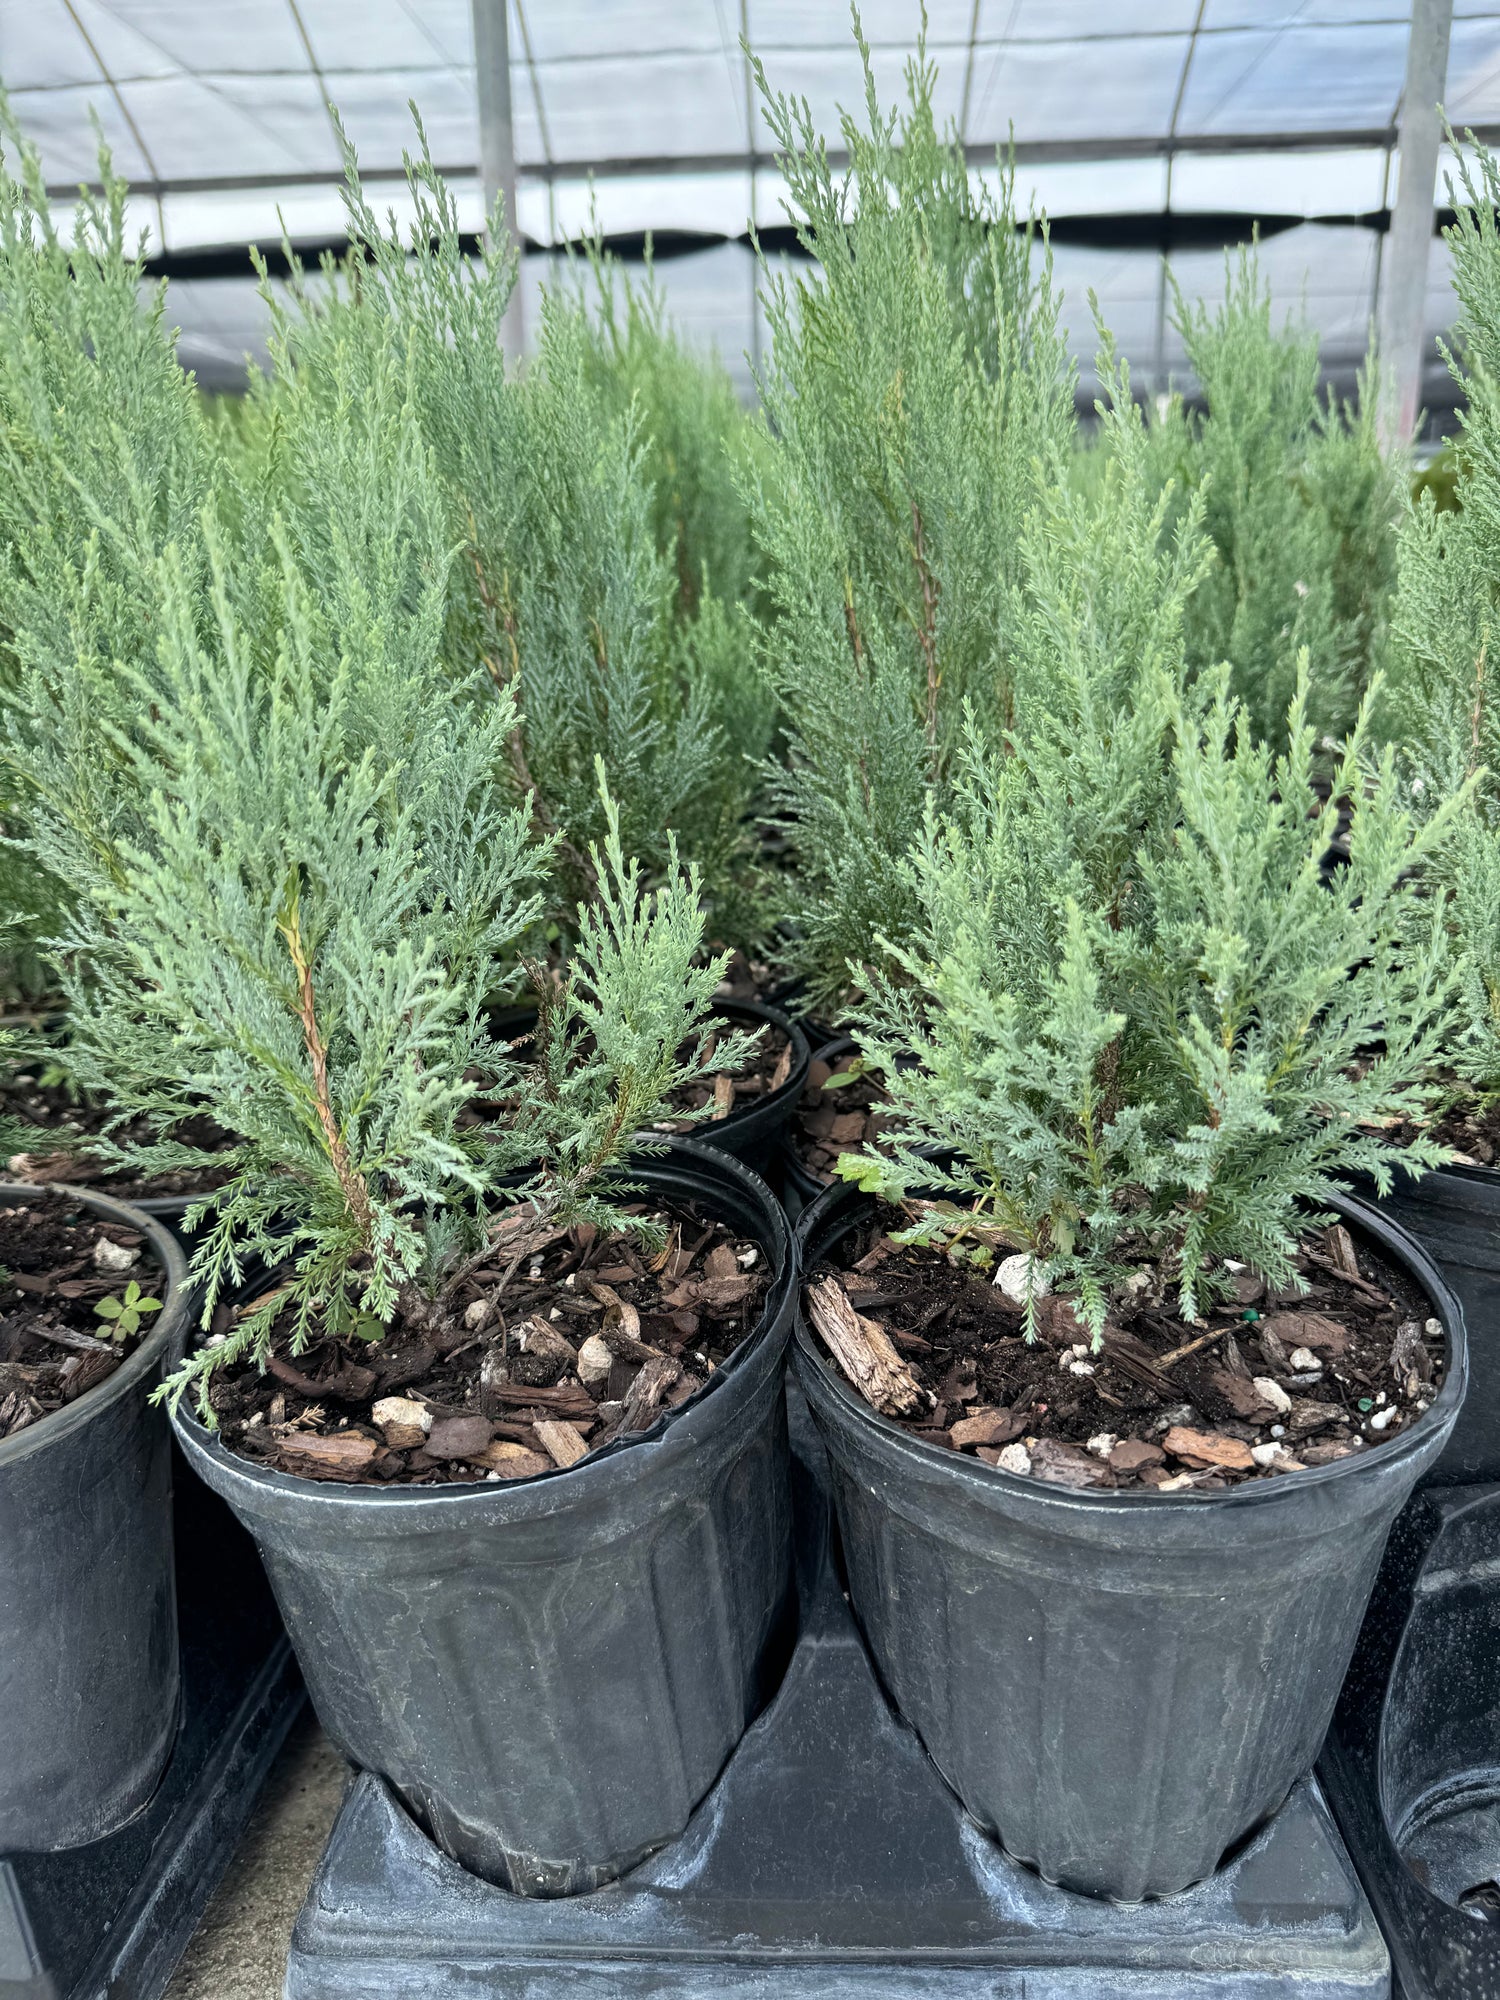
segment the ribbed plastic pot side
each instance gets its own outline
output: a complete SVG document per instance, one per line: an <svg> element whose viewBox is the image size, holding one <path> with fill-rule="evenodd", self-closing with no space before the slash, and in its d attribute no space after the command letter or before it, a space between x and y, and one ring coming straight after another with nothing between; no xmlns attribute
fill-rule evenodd
<svg viewBox="0 0 1500 2000"><path fill-rule="evenodd" d="M73 1403L0 1442L0 1704L5 1740L0 1762L0 1853L49 1851L85 1845L120 1828L150 1798L167 1761L177 1726L178 1650L172 1539L170 1437L165 1413L148 1402L191 1318L185 1257L168 1231L140 1210L86 1187L0 1182L0 1203L23 1203L57 1192L97 1216L141 1232L160 1269L163 1304L144 1340L116 1371Z"/></svg>
<svg viewBox="0 0 1500 2000"><path fill-rule="evenodd" d="M1469 1390L1446 1448L1424 1477L1423 1484L1441 1486L1500 1481L1500 1170L1478 1166L1454 1165L1430 1173L1414 1182L1399 1174L1388 1196L1367 1195L1371 1205L1418 1240L1462 1305L1470 1358Z"/></svg>
<svg viewBox="0 0 1500 2000"><path fill-rule="evenodd" d="M1062 1886L1127 1902L1176 1893L1209 1876L1229 1848L1275 1811L1318 1755L1393 1519L1452 1431L1468 1375L1461 1309L1440 1275L1411 1237L1352 1199L1340 1211L1423 1286L1448 1336L1447 1374L1429 1412L1404 1435L1329 1466L1214 1493L1109 1492L1045 1484L927 1444L873 1410L842 1380L798 1311L794 1364L829 1455L852 1602L887 1690L970 1815L1015 1857ZM797 1230L805 1270L827 1258L873 1204L853 1188L836 1187L806 1211Z"/></svg>
<svg viewBox="0 0 1500 2000"><path fill-rule="evenodd" d="M795 1291L795 1251L783 1216L766 1186L736 1159L677 1140L632 1171L651 1199L691 1200L757 1240L774 1273L759 1325L706 1386L639 1437L530 1480L427 1488L317 1484L237 1458L184 1410L173 1420L188 1459L255 1535L319 1717L335 1743L357 1765L387 1778L441 1848L474 1872L525 1895L562 1895L600 1887L680 1832L779 1678L791 1634L790 1518L783 1378Z"/></svg>

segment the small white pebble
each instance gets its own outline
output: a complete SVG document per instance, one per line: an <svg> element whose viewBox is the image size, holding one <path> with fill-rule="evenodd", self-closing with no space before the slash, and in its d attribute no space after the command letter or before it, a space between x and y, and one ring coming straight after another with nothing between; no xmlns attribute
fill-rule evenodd
<svg viewBox="0 0 1500 2000"><path fill-rule="evenodd" d="M756 1263L759 1253L758 1248L753 1245L741 1252L737 1253L737 1261L742 1268L749 1269Z"/></svg>
<svg viewBox="0 0 1500 2000"><path fill-rule="evenodd" d="M1435 1337L1440 1337L1443 1331L1441 1321L1433 1317L1426 1320L1425 1325L1425 1330L1428 1335Z"/></svg>
<svg viewBox="0 0 1500 2000"><path fill-rule="evenodd" d="M498 1483L502 1477L498 1471L490 1471L485 1474L486 1483Z"/></svg>
<svg viewBox="0 0 1500 2000"><path fill-rule="evenodd" d="M1287 1455L1287 1448L1282 1443L1269 1443L1250 1446L1251 1458L1259 1468L1265 1469L1275 1463L1278 1459Z"/></svg>
<svg viewBox="0 0 1500 2000"><path fill-rule="evenodd" d="M484 1325L491 1312L490 1302L483 1298L477 1298L469 1304L464 1313L464 1325L470 1330L476 1330Z"/></svg>
<svg viewBox="0 0 1500 2000"><path fill-rule="evenodd" d="M1068 1363L1068 1372L1077 1377L1091 1377L1096 1372L1094 1364L1079 1359Z"/></svg>
<svg viewBox="0 0 1500 2000"><path fill-rule="evenodd" d="M1399 1411L1393 1406L1378 1411L1370 1416L1369 1425L1372 1430L1382 1431L1399 1417Z"/></svg>
<svg viewBox="0 0 1500 2000"><path fill-rule="evenodd" d="M1284 1389L1270 1376L1252 1377L1252 1385L1263 1401L1279 1414L1286 1415L1291 1409L1291 1399Z"/></svg>
<svg viewBox="0 0 1500 2000"><path fill-rule="evenodd" d="M1238 1274L1248 1268L1244 1262L1227 1258L1224 1261L1224 1268L1232 1273Z"/></svg>
<svg viewBox="0 0 1500 2000"><path fill-rule="evenodd" d="M1058 1365L1060 1369L1068 1369L1072 1363L1087 1356L1090 1350L1086 1343L1078 1343L1065 1348L1059 1357Z"/></svg>
<svg viewBox="0 0 1500 2000"><path fill-rule="evenodd" d="M1382 1390L1377 1392L1375 1399L1377 1405L1384 1405L1388 1399L1385 1391Z"/></svg>
<svg viewBox="0 0 1500 2000"><path fill-rule="evenodd" d="M1015 1303L1024 1304L1028 1296L1035 1298L1047 1296L1051 1289L1042 1264L1031 1253L1023 1252L1004 1258L997 1267L992 1283Z"/></svg>
<svg viewBox="0 0 1500 2000"><path fill-rule="evenodd" d="M549 1320L556 1321L562 1317L560 1308L555 1306L549 1310L548 1316Z"/></svg>
<svg viewBox="0 0 1500 2000"><path fill-rule="evenodd" d="M99 1271L109 1273L118 1273L130 1269L139 1259L140 1251L117 1244L109 1238L101 1235L95 1242L93 1253L93 1262Z"/></svg>
<svg viewBox="0 0 1500 2000"><path fill-rule="evenodd" d="M1276 1424L1269 1427L1269 1434L1274 1439L1279 1439L1285 1436L1285 1427L1279 1424Z"/></svg>
<svg viewBox="0 0 1500 2000"><path fill-rule="evenodd" d="M1022 1443L1013 1443L1006 1446L1000 1451L997 1463L999 1468L1014 1474L1025 1475L1030 1473L1032 1465L1031 1456Z"/></svg>
<svg viewBox="0 0 1500 2000"><path fill-rule="evenodd" d="M1429 1400L1422 1398L1417 1401L1415 1406L1418 1413L1425 1412L1430 1406Z"/></svg>
<svg viewBox="0 0 1500 2000"><path fill-rule="evenodd" d="M1101 1432L1087 1440L1086 1449L1093 1454L1102 1458L1107 1458L1117 1442L1115 1434Z"/></svg>
<svg viewBox="0 0 1500 2000"><path fill-rule="evenodd" d="M563 1281L565 1289L574 1289L576 1286L576 1272L569 1272Z"/></svg>
<svg viewBox="0 0 1500 2000"><path fill-rule="evenodd" d="M1320 1372L1323 1364L1313 1351L1304 1346L1294 1349L1289 1356L1290 1367L1297 1373L1304 1373L1312 1371Z"/></svg>
<svg viewBox="0 0 1500 2000"><path fill-rule="evenodd" d="M533 1281L539 1280L542 1274L543 1265L539 1257L533 1261L529 1268L529 1278Z"/></svg>

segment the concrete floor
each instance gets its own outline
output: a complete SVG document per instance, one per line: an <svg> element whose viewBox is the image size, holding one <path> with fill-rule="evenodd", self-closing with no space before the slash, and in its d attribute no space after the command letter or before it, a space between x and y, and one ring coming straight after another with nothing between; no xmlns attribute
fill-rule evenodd
<svg viewBox="0 0 1500 2000"><path fill-rule="evenodd" d="M177 1968L164 2000L280 2000L290 1934L342 1797L348 1768L330 1747L307 1710L284 1745L234 1859Z"/></svg>

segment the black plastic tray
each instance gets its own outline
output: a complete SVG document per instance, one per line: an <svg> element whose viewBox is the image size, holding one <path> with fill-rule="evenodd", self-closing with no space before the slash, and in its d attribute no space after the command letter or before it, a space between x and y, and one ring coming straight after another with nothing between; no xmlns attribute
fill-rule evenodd
<svg viewBox="0 0 1500 2000"><path fill-rule="evenodd" d="M88 1846L52 1854L0 1856L0 2000L157 2000L226 1867L273 1759L304 1701L302 1685L254 1545L219 1500L178 1459L174 1466L174 1516L182 1680L180 1727L167 1773L147 1806L117 1834Z"/></svg>
<svg viewBox="0 0 1500 2000"><path fill-rule="evenodd" d="M1376 1999L1388 1993L1388 1954L1315 1784L1300 1784L1282 1810L1206 1885L1166 1902L1121 1909L1052 1887L1007 1857L971 1824L879 1687L839 1585L810 1424L793 1399L802 1630L786 1679L682 1837L612 1887L554 1902L518 1898L471 1875L437 1851L380 1780L363 1774L350 1790L293 1935L286 2000L562 2000L918 2000L1146 2000Z"/></svg>
<svg viewBox="0 0 1500 2000"><path fill-rule="evenodd" d="M1320 1766L1321 1776L1392 1952L1394 1991L1403 2000L1500 2000L1500 1484L1420 1491L1395 1528Z"/></svg>

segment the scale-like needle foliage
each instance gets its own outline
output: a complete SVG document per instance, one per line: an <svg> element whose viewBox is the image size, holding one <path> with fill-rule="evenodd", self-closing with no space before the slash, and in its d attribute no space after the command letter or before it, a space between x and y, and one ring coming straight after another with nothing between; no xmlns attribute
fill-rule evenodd
<svg viewBox="0 0 1500 2000"><path fill-rule="evenodd" d="M961 145L933 119L934 71L922 55L908 68L905 110L882 110L862 34L866 122L842 117L848 170L835 172L809 106L773 93L757 69L798 232L816 267L807 278L766 280L772 348L761 389L777 444L776 466L756 489L756 521L773 607L766 645L789 736L789 764L776 793L791 855L786 914L795 937L794 957L816 999L836 998L877 932L901 938L917 915L900 857L920 827L928 787L946 785L967 704L996 739L1011 719L1012 588L1019 580L1021 527L1045 482L1049 454L1071 437L1073 384L1058 331L1047 262L1028 229L1016 229L1010 173L1001 169L998 192L971 185Z"/></svg>
<svg viewBox="0 0 1500 2000"><path fill-rule="evenodd" d="M1370 771L1368 707L1341 755L1336 779L1353 800L1349 865L1326 887L1319 867L1325 839L1304 805L1316 753L1304 675L1285 726L1286 752L1262 744L1220 674L1206 704L1157 669L1138 690L1168 726L1167 791L1143 836L1123 901L1059 893L1059 884L1088 882L1087 861L1056 871L1066 807L1028 772L1026 750L998 770L998 782L951 824L931 817L909 871L925 919L917 942L896 953L903 982L877 981L862 1024L862 1045L886 1075L900 1135L893 1158L846 1159L845 1172L894 1200L926 1187L957 1199L918 1210L921 1239L955 1242L988 1263L999 1253L1028 1252L1035 1281L1067 1292L1097 1337L1114 1287L1142 1260L1158 1260L1189 1319L1227 1283L1222 1259L1246 1261L1279 1285L1294 1280L1294 1246L1320 1205L1359 1171L1386 1188L1399 1161L1434 1165L1441 1149L1423 1139L1398 1152L1378 1124L1423 1114L1433 1095L1422 1079L1453 1026L1453 978L1437 912L1412 877L1447 834L1451 811L1414 824L1391 753ZM953 1156L948 1166L914 1151L923 1141Z"/></svg>
<svg viewBox="0 0 1500 2000"><path fill-rule="evenodd" d="M112 846L132 807L115 782L119 761L108 732L134 729L136 694L122 684L118 663L149 668L155 631L142 568L170 543L193 578L205 576L198 517L211 481L212 454L193 385L177 364L161 289L148 296L143 283L144 242L134 242L127 221L126 188L100 149L101 194L82 196L68 229L50 211L40 159L0 102L0 692L5 754L0 760L0 831L15 838L28 830L30 794L39 789L77 837L78 862L90 872L109 869ZM0 846L0 879L7 907L22 920L14 965L18 980L38 976L26 944L53 925L73 877L28 847Z"/></svg>
<svg viewBox="0 0 1500 2000"><path fill-rule="evenodd" d="M1460 157L1458 186L1449 188L1457 219L1447 231L1460 310L1448 363L1462 392L1459 433L1454 446L1456 506L1440 510L1432 491L1420 492L1402 527L1392 676L1382 714L1386 734L1409 754L1417 795L1431 802L1451 796L1471 773L1479 775L1475 810L1463 817L1449 851L1446 882L1465 1005L1464 1042L1450 1054L1487 1103L1500 1093L1500 779L1500 707L1492 693L1500 663L1494 638L1500 627L1500 226L1500 168L1488 150L1473 143Z"/></svg>
<svg viewBox="0 0 1500 2000"><path fill-rule="evenodd" d="M453 194L433 167L424 142L420 158L407 160L411 227L380 221L364 195L351 149L347 156L350 257L341 267L326 259L319 280L294 283L291 308L276 307L273 380L260 392L261 455L288 449L276 436L286 402L328 406L347 383L399 354L423 440L443 480L452 541L463 550L454 574L444 647L456 689L471 690L475 666L484 666L494 695L517 697L507 754L516 792L529 794L539 831L558 835L558 910L595 888L589 848L605 831L593 769L604 758L626 846L656 872L667 866L670 830L712 895L729 882L744 837L734 802L748 802L756 744L735 742L742 675L732 672L716 619L680 631L674 616L675 570L655 540L654 493L644 465L638 410L617 411L596 380L589 329L576 300L545 297L534 363L520 376L507 369L499 333L516 274L510 254L481 263L464 254Z"/></svg>
<svg viewBox="0 0 1500 2000"><path fill-rule="evenodd" d="M1400 454L1382 452L1375 428L1376 399L1366 378L1352 407L1320 393L1317 334L1274 322L1271 295L1252 249L1228 258L1223 299L1190 304L1176 291L1175 323L1206 404L1194 414L1174 400L1157 430L1161 464L1185 493L1201 492L1217 559L1193 601L1189 649L1197 665L1231 662L1234 689L1259 733L1280 743L1303 649L1312 660L1311 715L1318 729L1341 735L1349 728L1367 684L1384 663L1406 466Z"/></svg>

